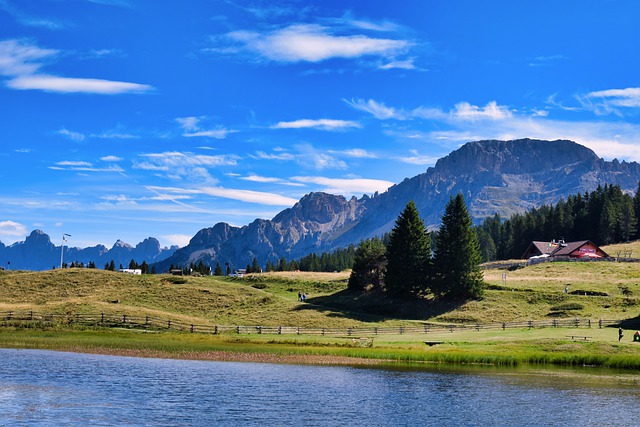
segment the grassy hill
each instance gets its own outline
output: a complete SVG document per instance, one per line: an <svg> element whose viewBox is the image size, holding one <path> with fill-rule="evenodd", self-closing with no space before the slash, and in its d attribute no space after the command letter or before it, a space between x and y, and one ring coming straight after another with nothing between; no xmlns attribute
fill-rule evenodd
<svg viewBox="0 0 640 427"><path fill-rule="evenodd" d="M460 304L434 304L428 301L416 302L392 301L378 294L355 294L345 290L349 273L274 273L237 278L211 277L180 277L164 275L136 276L100 270L70 269L39 272L0 271L0 312L31 310L38 313L74 314L99 313L154 317L204 325L245 325L323 327L356 327L374 323L380 326L393 326L426 320L430 321L487 323L574 317L597 319L626 319L638 317L640 310L640 263L590 262L559 262L514 269L485 269L485 277L488 287L484 299ZM309 295L306 304L298 301L298 290Z"/></svg>

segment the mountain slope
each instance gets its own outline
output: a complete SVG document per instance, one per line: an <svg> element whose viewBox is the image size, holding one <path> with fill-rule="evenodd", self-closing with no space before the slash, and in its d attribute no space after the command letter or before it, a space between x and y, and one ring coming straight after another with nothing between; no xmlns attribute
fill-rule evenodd
<svg viewBox="0 0 640 427"><path fill-rule="evenodd" d="M473 219L478 221L497 212L504 217L546 204L552 204L569 195L595 190L598 185L617 184L625 191L634 192L640 179L640 164L614 161L608 162L600 158L591 150L574 142L565 140L549 141L523 139L511 141L494 140L470 142L441 159L425 172L391 187L383 194L353 199L321 193L312 193L305 196L291 208L284 210L270 221L258 220L244 227L232 227L223 223L200 231L186 247L180 249L170 258L158 264L159 272L171 264L180 265L201 260L214 266L216 261L239 269L250 263L255 256L263 266L268 259L275 263L279 258L295 259L313 252L329 251L357 243L363 239L380 235L391 230L397 217L409 200L413 200L426 224L433 228L438 228L444 207L452 195L463 193Z"/></svg>

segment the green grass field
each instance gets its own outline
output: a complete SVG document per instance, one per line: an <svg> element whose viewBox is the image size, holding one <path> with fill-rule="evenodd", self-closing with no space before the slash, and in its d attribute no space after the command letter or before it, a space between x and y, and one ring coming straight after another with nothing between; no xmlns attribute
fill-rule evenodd
<svg viewBox="0 0 640 427"><path fill-rule="evenodd" d="M344 357L378 361L467 363L507 365L530 364L588 365L640 369L640 343L631 342L632 331L628 331L623 341L618 344L616 328L597 328L598 320L635 320L640 315L640 263L606 262L557 262L512 269L485 269L487 288L483 300L460 303L437 304L431 301L407 301L391 300L379 294L351 293L346 288L349 272L331 273L273 273L236 278L214 277L180 277L165 275L136 276L100 270L69 269L38 272L0 271L0 318L10 312L30 312L67 315L104 313L108 315L147 316L198 325L296 326L303 328L392 328L422 325L425 321L446 324L487 324L518 321L580 318L593 320L592 328L455 329L454 333L441 329L434 332L349 336L344 333L329 336L311 335L236 334L228 333L219 335L170 332L157 333L75 326L21 324L5 320L0 335L0 347L34 348L148 355L160 357L208 358L207 354L232 354L231 359L237 359L239 354L259 354L261 360L278 360L285 355L307 357ZM297 300L298 292L307 293L306 304ZM574 340L571 335L590 337L586 341ZM359 338L366 338L371 345L361 346ZM438 342L430 348L424 341Z"/></svg>

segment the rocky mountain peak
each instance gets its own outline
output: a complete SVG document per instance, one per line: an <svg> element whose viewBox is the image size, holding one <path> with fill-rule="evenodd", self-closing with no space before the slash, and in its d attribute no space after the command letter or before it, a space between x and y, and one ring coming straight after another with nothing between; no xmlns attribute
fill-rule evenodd
<svg viewBox="0 0 640 427"><path fill-rule="evenodd" d="M572 141L565 140L545 141L530 139L508 141L490 140L469 142L438 161L433 169L439 172L444 176L450 175L455 176L488 172L499 174L523 174L554 170L563 166L586 162L590 164L600 160L593 151Z"/></svg>

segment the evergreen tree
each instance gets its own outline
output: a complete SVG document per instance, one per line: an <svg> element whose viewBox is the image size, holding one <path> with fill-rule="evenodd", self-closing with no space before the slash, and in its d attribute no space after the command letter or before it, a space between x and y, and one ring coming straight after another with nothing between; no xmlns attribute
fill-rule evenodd
<svg viewBox="0 0 640 427"><path fill-rule="evenodd" d="M108 270L112 271L116 271L115 264L114 260L111 260L109 264Z"/></svg>
<svg viewBox="0 0 640 427"><path fill-rule="evenodd" d="M429 286L429 276L431 272L431 241L428 233L413 201L410 201L398 218L390 236L387 248L387 269L385 279L386 290L392 294L399 295L405 295L410 294L417 295L428 290Z"/></svg>
<svg viewBox="0 0 640 427"><path fill-rule="evenodd" d="M437 275L434 292L449 298L478 298L482 296L483 280L483 274L480 268L481 258L478 240L462 194L458 194L455 198L451 197L442 219L442 224L438 233L435 256L435 267L437 271Z"/></svg>
<svg viewBox="0 0 640 427"><path fill-rule="evenodd" d="M363 290L370 286L374 288L381 288L385 267L385 256L386 248L380 239L376 238L366 240L361 242L355 252L355 258L350 277L349 276L348 287L355 290Z"/></svg>
<svg viewBox="0 0 640 427"><path fill-rule="evenodd" d="M223 272L221 266L219 262L217 262L216 265L214 272L214 275L217 276L222 276L223 274Z"/></svg>
<svg viewBox="0 0 640 427"><path fill-rule="evenodd" d="M251 272L254 273L260 273L262 270L260 266L256 257L254 257L252 263L251 268Z"/></svg>
<svg viewBox="0 0 640 427"><path fill-rule="evenodd" d="M143 260L142 264L139 266L142 274L148 274L149 272L149 267L147 263Z"/></svg>

